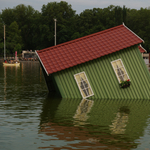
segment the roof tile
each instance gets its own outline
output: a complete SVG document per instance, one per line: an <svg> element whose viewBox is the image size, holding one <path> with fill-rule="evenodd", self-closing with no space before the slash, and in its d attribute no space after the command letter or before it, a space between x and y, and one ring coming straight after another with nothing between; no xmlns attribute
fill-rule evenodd
<svg viewBox="0 0 150 150"><path fill-rule="evenodd" d="M55 72L63 70L67 68L75 66L79 64L84 63L91 60L96 59L105 55L107 55L123 49L143 42L144 41L124 25L120 25L97 33L96 33L71 41L51 47L43 49L44 50L37 51L38 56L44 67L47 74L51 74Z"/></svg>

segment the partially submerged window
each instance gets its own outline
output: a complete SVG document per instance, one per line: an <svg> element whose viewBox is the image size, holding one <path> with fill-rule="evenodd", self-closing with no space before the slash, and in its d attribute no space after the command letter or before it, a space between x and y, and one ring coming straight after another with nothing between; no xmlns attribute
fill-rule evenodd
<svg viewBox="0 0 150 150"><path fill-rule="evenodd" d="M117 59L119 60L112 61L111 63L116 75L118 79L119 83L121 83L121 81L125 81L129 79L129 77L126 71L121 59Z"/></svg>
<svg viewBox="0 0 150 150"><path fill-rule="evenodd" d="M77 83L79 89L83 98L86 98L91 96L94 95L90 85L86 76L85 72L80 72L82 73L75 74L74 77Z"/></svg>

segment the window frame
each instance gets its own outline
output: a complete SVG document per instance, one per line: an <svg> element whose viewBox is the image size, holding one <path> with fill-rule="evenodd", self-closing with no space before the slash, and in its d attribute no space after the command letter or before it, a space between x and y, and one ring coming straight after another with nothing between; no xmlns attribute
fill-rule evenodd
<svg viewBox="0 0 150 150"><path fill-rule="evenodd" d="M79 89L82 96L82 98L85 98L83 99L90 97L94 95L93 91L87 77L84 71L81 72L76 74L74 74L74 76L75 80ZM84 97L84 96L81 89L79 84L76 78L77 75L81 76L80 75L80 74L84 74L86 80L89 86L88 89L89 87L91 91L91 95L90 93L89 95ZM81 77L80 78L81 80Z"/></svg>
<svg viewBox="0 0 150 150"><path fill-rule="evenodd" d="M117 69L115 67L114 69L113 63L119 61L121 61L122 66L125 72L124 74L126 74L128 79L130 80L129 76L122 61L120 57L119 59L112 61L111 62L112 67L115 73L119 83L121 83L118 75L115 70Z"/></svg>

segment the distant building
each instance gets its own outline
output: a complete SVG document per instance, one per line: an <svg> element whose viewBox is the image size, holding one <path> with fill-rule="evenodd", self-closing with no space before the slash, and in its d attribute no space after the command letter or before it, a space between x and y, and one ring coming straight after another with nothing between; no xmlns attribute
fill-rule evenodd
<svg viewBox="0 0 150 150"><path fill-rule="evenodd" d="M31 50L23 50L22 53L22 58L27 58L25 59L32 58L37 58L37 55L35 54L36 53Z"/></svg>
<svg viewBox="0 0 150 150"><path fill-rule="evenodd" d="M90 97L90 99L150 99L150 91L149 93L150 85L150 75L147 67L142 57L138 47L143 41L143 40L132 31L123 24L100 32L96 33L71 41L41 50L36 52L41 64L49 91L55 92L59 93L62 98L86 98ZM124 82L129 83L129 79L131 81L131 85L126 86L123 84L120 88L120 83Z"/></svg>
<svg viewBox="0 0 150 150"><path fill-rule="evenodd" d="M147 52L140 44L138 47L141 53L144 60L147 66L149 63L149 53L147 53Z"/></svg>

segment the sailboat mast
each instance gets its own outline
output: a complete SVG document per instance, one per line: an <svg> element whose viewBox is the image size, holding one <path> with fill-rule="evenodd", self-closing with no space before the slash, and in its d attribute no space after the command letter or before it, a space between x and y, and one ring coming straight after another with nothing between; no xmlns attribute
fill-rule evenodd
<svg viewBox="0 0 150 150"><path fill-rule="evenodd" d="M4 60L6 60L6 56L5 45L5 24L4 26Z"/></svg>

